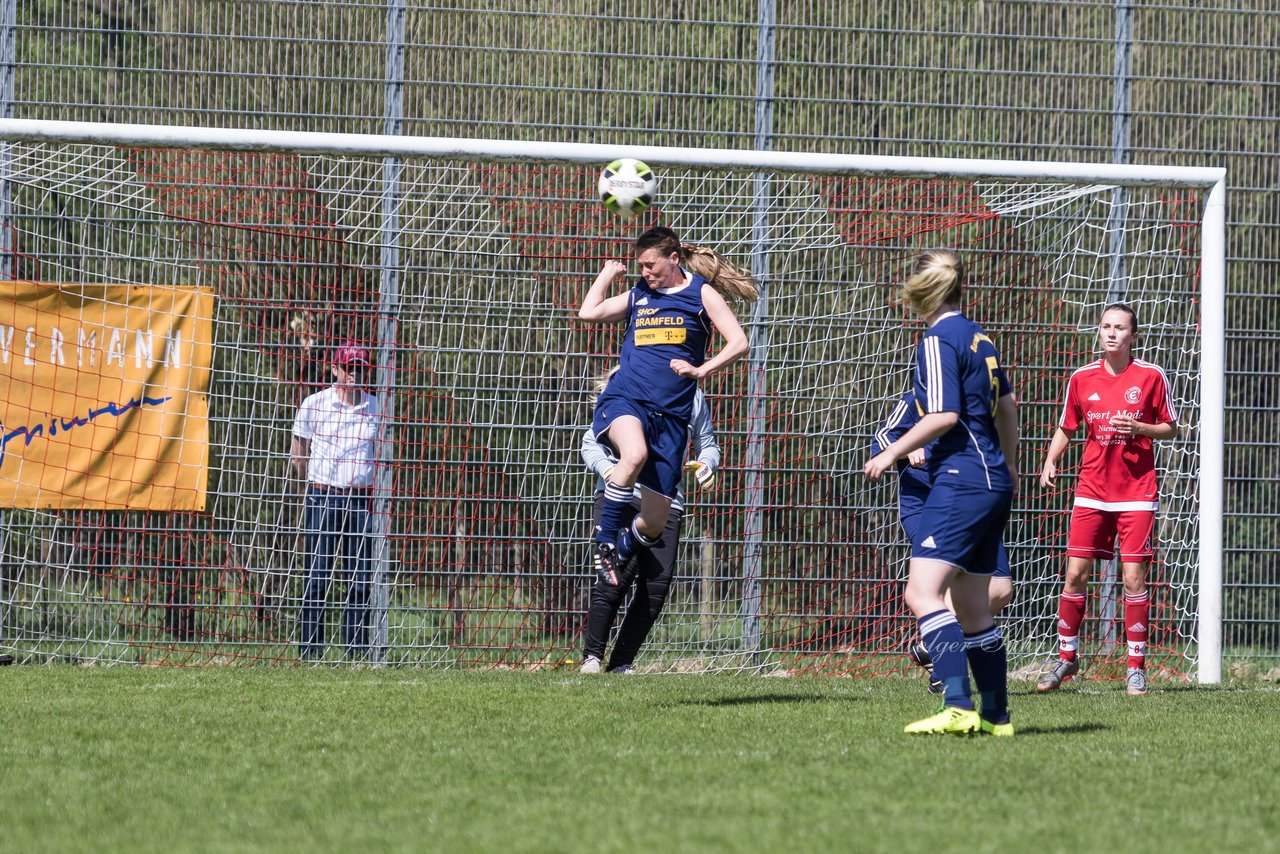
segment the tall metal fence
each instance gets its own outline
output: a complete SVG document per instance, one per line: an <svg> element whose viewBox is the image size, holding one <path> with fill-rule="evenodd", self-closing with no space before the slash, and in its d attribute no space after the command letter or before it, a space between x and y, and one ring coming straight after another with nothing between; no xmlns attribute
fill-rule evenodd
<svg viewBox="0 0 1280 854"><path fill-rule="evenodd" d="M10 117L348 132L884 154L1225 166L1229 176L1224 601L1227 659L1273 668L1280 657L1280 531L1275 521L1280 500L1280 334L1273 274L1280 259L1280 50L1280 13L1263 4L1167 2L976 2L965 0L842 3L709 0L702 2L480 2L169 0L20 3L1 0L0 16L0 104ZM1036 465L1046 436L1029 436Z"/></svg>

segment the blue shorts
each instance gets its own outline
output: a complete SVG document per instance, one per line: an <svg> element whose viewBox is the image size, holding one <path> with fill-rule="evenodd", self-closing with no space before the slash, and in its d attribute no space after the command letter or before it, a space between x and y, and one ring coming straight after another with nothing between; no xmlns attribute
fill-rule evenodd
<svg viewBox="0 0 1280 854"><path fill-rule="evenodd" d="M646 462L638 476L637 483L647 489L671 499L675 498L681 482L683 462L688 442L688 423L672 415L658 411L638 402L605 392L601 394L596 404L592 430L598 442L610 449L616 451L606 435L611 425L618 417L630 415L639 420L643 428L648 454Z"/></svg>
<svg viewBox="0 0 1280 854"><path fill-rule="evenodd" d="M921 518L920 513L923 507L923 500L919 505L913 508L904 503L900 507L900 523L908 539L914 542ZM996 578L1011 578L1012 574L1005 546L1002 539L999 545L995 570L991 576Z"/></svg>
<svg viewBox="0 0 1280 854"><path fill-rule="evenodd" d="M1003 532L1011 508L1012 496L1010 492L995 492L980 488L970 488L943 480L934 484L920 512L903 515L902 524L912 543L911 557L939 561L950 564L970 574L998 577L1012 577L1003 540Z"/></svg>
<svg viewBox="0 0 1280 854"><path fill-rule="evenodd" d="M914 467L902 466L899 470L899 508L900 518L909 538L913 537L912 529L907 528L907 519L918 515L924 508L931 490L929 476L925 471Z"/></svg>

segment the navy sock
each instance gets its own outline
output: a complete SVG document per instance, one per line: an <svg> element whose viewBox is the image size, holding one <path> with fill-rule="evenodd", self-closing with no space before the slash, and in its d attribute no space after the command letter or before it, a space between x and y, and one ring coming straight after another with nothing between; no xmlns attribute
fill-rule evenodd
<svg viewBox="0 0 1280 854"><path fill-rule="evenodd" d="M627 523L632 512L631 502L634 494L631 489L607 483L604 490L604 500L598 525L595 531L594 538L597 543L614 544L620 531Z"/></svg>
<svg viewBox="0 0 1280 854"><path fill-rule="evenodd" d="M944 684L944 705L973 710L965 653L964 635L952 611L944 609L925 615L919 619L920 633L932 660L934 677Z"/></svg>
<svg viewBox="0 0 1280 854"><path fill-rule="evenodd" d="M622 529L617 538L616 542L618 557L620 562L624 563L630 559L640 547L634 535L631 527L627 527Z"/></svg>
<svg viewBox="0 0 1280 854"><path fill-rule="evenodd" d="M657 543L657 539L647 537L639 531L633 518L629 525L622 530L618 536L617 545L619 558L624 562L630 559L641 547L650 548Z"/></svg>
<svg viewBox="0 0 1280 854"><path fill-rule="evenodd" d="M990 628L971 635L965 633L964 642L968 663L972 671L974 681L981 698L981 715L991 722L1000 722L1008 715L1007 684L1007 653L999 627L992 624Z"/></svg>

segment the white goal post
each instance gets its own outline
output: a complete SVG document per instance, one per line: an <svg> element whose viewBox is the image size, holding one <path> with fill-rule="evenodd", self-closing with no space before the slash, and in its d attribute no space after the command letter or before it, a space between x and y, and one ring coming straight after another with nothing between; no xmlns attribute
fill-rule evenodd
<svg viewBox="0 0 1280 854"><path fill-rule="evenodd" d="M1170 672L1221 682L1225 324L1225 169L408 137L0 119L0 253L8 279L53 284L189 285L214 290L208 517L174 533L132 505L104 511L50 500L0 506L0 649L33 660L289 660L294 649L299 574L282 449L298 393L325 378L287 373L345 335L363 337L376 355L377 385L399 431L376 491L381 526L373 585L373 657L378 661L466 666L557 666L575 652L587 567L576 544L593 486L571 455L590 408L589 385L616 347L616 331L581 328L569 309L605 256L623 251L644 221L615 221L593 199L594 171L621 156L650 164L663 179L651 217L742 262L760 276L765 293L755 308L738 310L754 342L750 362L708 387L728 449L724 491L704 496L688 486L692 519L672 600L651 645L654 669L874 673L895 669L904 622L895 597L900 550L889 493L854 484L849 474L902 379L915 332L892 294L904 259L933 240L974 253L978 317L1013 361L1014 384L1036 403L1022 471L1037 465L1064 374L1089 354L1097 309L1118 294L1134 293L1188 420L1186 450L1159 451L1163 489L1183 489L1170 510L1165 633ZM1030 660L1048 650L1049 591L1059 574L1065 493L1035 497L1010 531L1010 546L1038 587L1014 609L1013 654Z"/></svg>

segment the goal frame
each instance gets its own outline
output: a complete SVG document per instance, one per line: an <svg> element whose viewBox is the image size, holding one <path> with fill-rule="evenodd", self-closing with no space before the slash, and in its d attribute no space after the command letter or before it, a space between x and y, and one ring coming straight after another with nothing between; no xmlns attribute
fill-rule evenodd
<svg viewBox="0 0 1280 854"><path fill-rule="evenodd" d="M1198 610L1197 617L1198 681L1204 685L1222 682L1222 585L1225 416L1226 168L997 160L643 146L353 134L10 119L0 119L0 214L8 215L8 142L84 144L252 152L287 151L297 153L383 157L391 163L400 158L430 158L446 160L547 160L584 164L608 162L619 157L633 157L656 166L693 166L736 170L857 176L1029 179L1122 187L1165 186L1207 190L1200 227L1200 364ZM388 187L396 180L394 168L384 170Z"/></svg>

